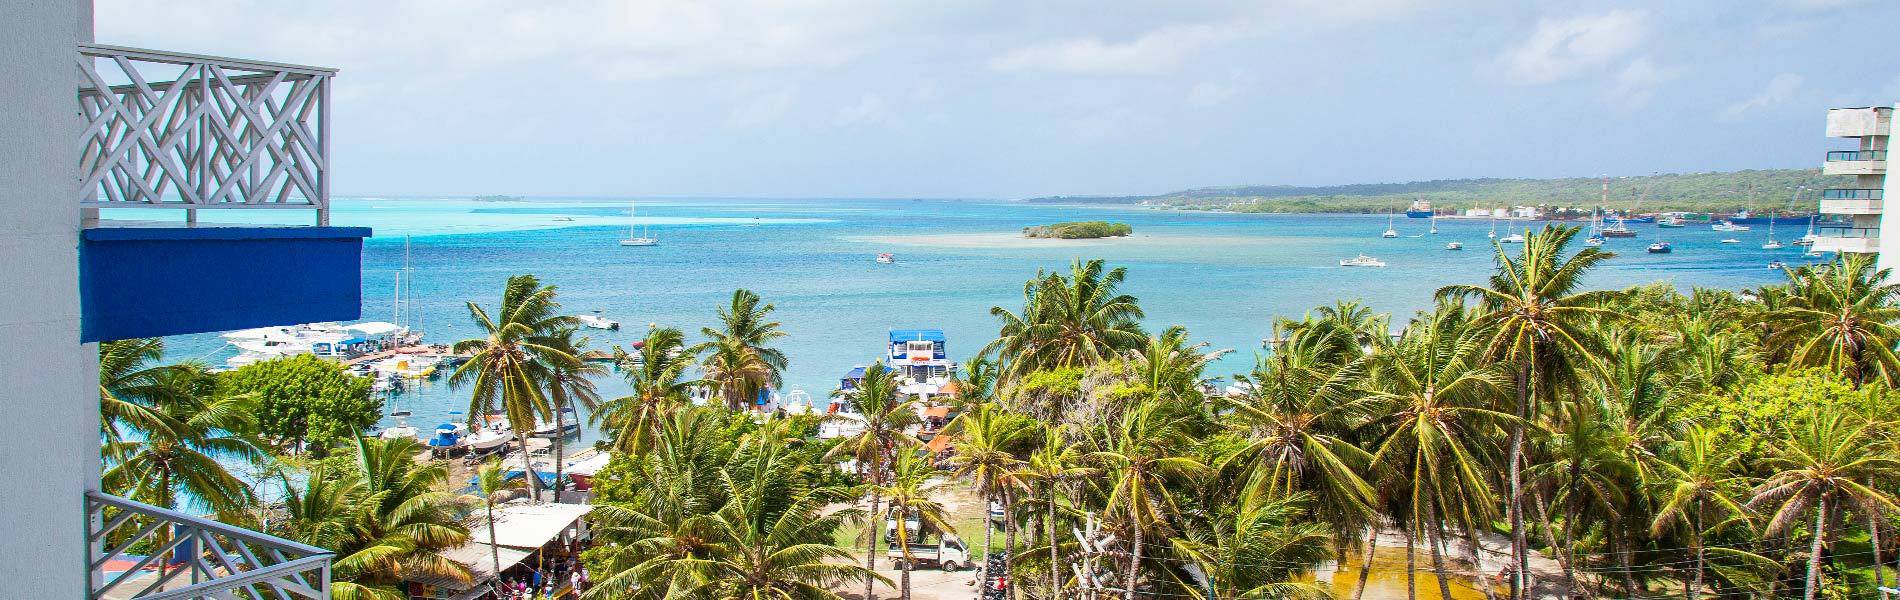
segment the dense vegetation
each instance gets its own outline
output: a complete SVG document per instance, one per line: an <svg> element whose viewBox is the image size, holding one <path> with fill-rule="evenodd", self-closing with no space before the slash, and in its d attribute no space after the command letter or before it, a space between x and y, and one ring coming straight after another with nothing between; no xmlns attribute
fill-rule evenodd
<svg viewBox="0 0 1900 600"><path fill-rule="evenodd" d="M1495 597L1867 597L1889 581L1899 545L1900 423L1892 414L1900 375L1900 288L1863 258L1787 271L1788 282L1740 292L1655 286L1590 291L1586 278L1610 254L1575 246L1576 228L1550 227L1531 235L1514 255L1500 248L1489 280L1441 288L1431 310L1396 319L1344 301L1272 323L1274 335L1250 368L1223 387L1206 368L1220 354L1178 327L1150 330L1138 299L1119 291L1128 272L1089 260L1029 280L1020 306L993 308L999 335L959 371L951 455L927 455L913 432L920 405L881 364L867 368L863 384L837 397L863 419L856 435L817 441L818 417L749 414L741 403L777 380L785 364L772 305L741 289L694 345L677 328L652 327L638 353L615 349L630 396L597 400L553 288L525 275L509 279L496 313L469 305L487 335L457 344L476 356L456 373L477 408L543 423L565 405L590 410L614 456L597 480L591 598L839 600L846 591L869 600L880 581L909 596L909 563L892 582L876 572L886 518L950 525L939 497L945 481L960 481L1003 508L999 532L984 528L982 549L996 543L1015 598L1185 598L1207 600L1332 596L1333 590L1303 575L1330 561L1359 564L1360 590L1379 543L1403 544L1414 572L1434 572L1440 597L1457 586ZM485 509L504 485L498 464L481 469L475 496L452 493L439 464L415 461L414 443L356 440L317 463L290 462L307 476L281 478L290 498L269 508L225 465L279 459L259 439L252 394L230 394L194 364L156 366L163 346L149 339L101 344L101 402L106 491L164 505L189 504L243 524L270 510L270 531L338 550L339 597L392 597L404 573L459 574L439 553L467 538L468 515ZM695 407L696 388L718 401ZM1556 564L1531 569L1533 555Z"/></svg>
<svg viewBox="0 0 1900 600"><path fill-rule="evenodd" d="M1401 210L1414 200L1428 200L1440 211L1522 205L1560 207L1596 207L1602 195L1602 178L1577 177L1556 179L1467 179L1396 183L1306 187L1285 185L1200 188L1150 196L1067 196L1032 198L1032 202L1146 204L1188 209L1205 209L1270 213L1387 212ZM1609 207L1616 210L1669 211L1731 211L1744 208L1756 211L1780 210L1813 211L1815 189L1850 186L1849 178L1822 176L1818 169L1777 169L1619 177L1610 178ZM1809 188L1797 202L1793 195L1799 187Z"/></svg>
<svg viewBox="0 0 1900 600"><path fill-rule="evenodd" d="M1091 239L1126 236L1132 234L1132 227L1126 223L1098 221L1080 221L1055 223L1047 225L1027 227L1023 228L1023 236L1033 238L1082 239Z"/></svg>
<svg viewBox="0 0 1900 600"><path fill-rule="evenodd" d="M348 374L336 363L305 354L250 364L221 376L226 394L252 397L256 404L259 434L274 446L290 450L309 448L320 457L330 449L346 442L357 432L371 428L381 417L382 402L370 395L370 380Z"/></svg>

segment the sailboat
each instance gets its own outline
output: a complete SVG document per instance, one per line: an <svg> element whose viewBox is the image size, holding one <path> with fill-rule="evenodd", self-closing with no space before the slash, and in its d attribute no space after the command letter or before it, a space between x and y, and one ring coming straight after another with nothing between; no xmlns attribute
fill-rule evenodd
<svg viewBox="0 0 1900 600"><path fill-rule="evenodd" d="M1389 214L1388 217L1388 229L1382 233L1382 238L1396 238L1400 236L1394 227L1393 216Z"/></svg>
<svg viewBox="0 0 1900 600"><path fill-rule="evenodd" d="M1490 239L1496 239L1496 228L1497 220L1494 212L1491 216L1491 228L1487 235Z"/></svg>
<svg viewBox="0 0 1900 600"><path fill-rule="evenodd" d="M1774 239L1774 215L1771 213L1769 220L1768 241L1760 247L1765 250L1773 250L1780 249L1784 246Z"/></svg>
<svg viewBox="0 0 1900 600"><path fill-rule="evenodd" d="M636 205L630 202L629 216L630 214L629 237L620 241L620 246L654 246L658 243L657 238L649 236L644 226L639 227L637 233L634 224L631 219L635 213Z"/></svg>
<svg viewBox="0 0 1900 600"><path fill-rule="evenodd" d="M1590 234L1585 241L1585 245L1591 247L1602 246L1605 242L1605 238L1601 235L1602 225L1602 209L1600 206L1593 214L1590 227Z"/></svg>
<svg viewBox="0 0 1900 600"><path fill-rule="evenodd" d="M1436 226L1436 216L1434 213L1430 218L1430 224L1429 233L1436 236L1439 232Z"/></svg>
<svg viewBox="0 0 1900 600"><path fill-rule="evenodd" d="M1810 247L1815 243L1818 237L1815 232L1815 222L1816 216L1811 215L1809 225L1806 234L1792 243L1797 246Z"/></svg>

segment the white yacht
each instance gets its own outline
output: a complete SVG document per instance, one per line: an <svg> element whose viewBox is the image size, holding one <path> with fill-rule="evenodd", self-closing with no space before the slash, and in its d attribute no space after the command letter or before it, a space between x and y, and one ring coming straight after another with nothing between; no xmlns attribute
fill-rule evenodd
<svg viewBox="0 0 1900 600"><path fill-rule="evenodd" d="M378 437L385 440L405 439L417 439L418 430L414 427L409 425L406 420L409 413L406 411L400 411L396 413L397 419L397 425L384 429L378 435Z"/></svg>
<svg viewBox="0 0 1900 600"><path fill-rule="evenodd" d="M1720 240L1720 243L1727 244L1736 244L1740 243L1740 239L1730 238L1727 238ZM1779 247L1778 245L1775 247Z"/></svg>
<svg viewBox="0 0 1900 600"><path fill-rule="evenodd" d="M656 246L658 242L657 238L650 236L647 232L645 226L638 226L637 232L633 217L637 206L630 202L629 217L630 215L629 236L619 242L621 246Z"/></svg>
<svg viewBox="0 0 1900 600"><path fill-rule="evenodd" d="M600 313L603 311L595 310L592 314L580 315L576 317L577 322L586 327L595 329L612 330L619 330L620 326L619 322L605 317Z"/></svg>
<svg viewBox="0 0 1900 600"><path fill-rule="evenodd" d="M1760 247L1765 250L1775 250L1783 248L1783 244L1774 239L1774 216L1772 212L1769 218L1768 241Z"/></svg>
<svg viewBox="0 0 1900 600"><path fill-rule="evenodd" d="M1453 241L1446 244L1445 249L1454 251L1458 250L1462 250L1463 246L1461 242Z"/></svg>
<svg viewBox="0 0 1900 600"><path fill-rule="evenodd" d="M1522 243L1525 241L1525 237L1521 234L1515 233L1511 233L1511 234L1499 240L1503 243Z"/></svg>
<svg viewBox="0 0 1900 600"><path fill-rule="evenodd" d="M895 261L893 253L878 253L875 258L875 262L879 264L893 264Z"/></svg>
<svg viewBox="0 0 1900 600"><path fill-rule="evenodd" d="M1388 228L1382 234L1382 238L1396 238L1401 236L1394 227L1393 217L1389 215Z"/></svg>
<svg viewBox="0 0 1900 600"><path fill-rule="evenodd" d="M1750 231L1752 228L1745 225L1739 225L1727 220L1711 225L1711 229L1715 231L1736 232Z"/></svg>
<svg viewBox="0 0 1900 600"><path fill-rule="evenodd" d="M1349 259L1343 259L1338 262L1341 267L1386 267L1388 263L1364 254L1361 254L1356 257Z"/></svg>

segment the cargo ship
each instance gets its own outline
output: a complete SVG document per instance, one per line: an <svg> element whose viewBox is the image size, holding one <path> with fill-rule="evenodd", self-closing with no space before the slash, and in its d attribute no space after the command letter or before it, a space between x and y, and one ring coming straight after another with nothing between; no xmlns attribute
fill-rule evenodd
<svg viewBox="0 0 1900 600"><path fill-rule="evenodd" d="M1432 217L1434 213L1431 205L1428 201L1420 200L1414 200L1410 205L1404 214L1409 218L1427 218Z"/></svg>

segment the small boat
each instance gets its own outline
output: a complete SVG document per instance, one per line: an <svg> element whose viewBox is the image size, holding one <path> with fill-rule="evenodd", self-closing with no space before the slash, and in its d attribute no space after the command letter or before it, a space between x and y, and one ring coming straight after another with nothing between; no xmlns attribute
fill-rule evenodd
<svg viewBox="0 0 1900 600"><path fill-rule="evenodd" d="M595 310L592 314L576 316L576 320L582 325L589 328L607 330L618 330L620 327L620 322L604 317L599 310Z"/></svg>
<svg viewBox="0 0 1900 600"><path fill-rule="evenodd" d="M1772 261L1767 264L1767 268L1776 270L1783 269L1787 268L1787 265L1781 261Z"/></svg>
<svg viewBox="0 0 1900 600"><path fill-rule="evenodd" d="M1774 239L1774 221L1772 216L1769 218L1768 241L1760 247L1765 250L1775 250L1780 249L1784 246Z"/></svg>
<svg viewBox="0 0 1900 600"><path fill-rule="evenodd" d="M1722 221L1722 222L1711 225L1711 229L1715 231L1732 232L1736 232L1751 231L1750 227L1743 225L1738 225L1728 221Z"/></svg>
<svg viewBox="0 0 1900 600"><path fill-rule="evenodd" d="M1818 238L1815 232L1815 216L1810 216L1810 221L1806 234L1792 243L1797 246L1808 247L1813 245Z"/></svg>
<svg viewBox="0 0 1900 600"><path fill-rule="evenodd" d="M1760 247L1765 250L1776 250L1785 247L1780 243L1771 239Z"/></svg>
<svg viewBox="0 0 1900 600"><path fill-rule="evenodd" d="M1658 220L1656 224L1658 228L1681 228L1685 226L1684 221L1678 216L1672 216Z"/></svg>
<svg viewBox="0 0 1900 600"><path fill-rule="evenodd" d="M1636 231L1627 227L1624 221L1620 221L1616 223L1606 227L1602 231L1602 236L1606 238L1625 238L1636 237L1637 233Z"/></svg>
<svg viewBox="0 0 1900 600"><path fill-rule="evenodd" d="M427 445L433 449L442 450L449 450L465 446L467 435L467 427L459 423L444 423L437 426L434 431L434 436L427 441Z"/></svg>
<svg viewBox="0 0 1900 600"><path fill-rule="evenodd" d="M513 433L509 429L498 427L484 427L468 435L464 441L471 450L477 452L486 452L503 446L513 439Z"/></svg>
<svg viewBox="0 0 1900 600"><path fill-rule="evenodd" d="M1593 235L1585 240L1585 245L1589 247L1596 247L1601 246L1605 243L1605 239L1599 235Z"/></svg>
<svg viewBox="0 0 1900 600"><path fill-rule="evenodd" d="M1384 267L1388 265L1385 262L1361 253L1355 258L1339 260L1339 265L1343 267Z"/></svg>
<svg viewBox="0 0 1900 600"><path fill-rule="evenodd" d="M385 429L378 434L378 438L386 440L403 439L416 439L418 431L416 428L407 424L406 419L407 413L405 412L398 417L397 425Z"/></svg>
<svg viewBox="0 0 1900 600"><path fill-rule="evenodd" d="M1820 257L1825 256L1823 252L1819 250L1810 249L1802 255L1805 257Z"/></svg>
<svg viewBox="0 0 1900 600"><path fill-rule="evenodd" d="M1499 240L1503 243L1525 243L1525 237L1521 234L1513 233Z"/></svg>
<svg viewBox="0 0 1900 600"><path fill-rule="evenodd" d="M1438 227L1437 229L1436 224L1436 218L1435 214L1431 216L1430 221L1429 234L1435 235L1439 233Z"/></svg>
<svg viewBox="0 0 1900 600"><path fill-rule="evenodd" d="M531 432L530 437L545 438L565 437L579 431L579 421L573 408L563 408L559 413L558 424L550 423L539 426Z"/></svg>
<svg viewBox="0 0 1900 600"><path fill-rule="evenodd" d="M880 253L876 255L875 262L879 264L893 264L895 260L893 253Z"/></svg>
<svg viewBox="0 0 1900 600"><path fill-rule="evenodd" d="M1647 247L1647 252L1653 254L1664 254L1671 253L1673 249L1672 245L1666 242L1656 242Z"/></svg>
<svg viewBox="0 0 1900 600"><path fill-rule="evenodd" d="M1730 238L1727 238L1720 240L1720 243L1727 244L1736 244L1740 243L1740 239Z"/></svg>
<svg viewBox="0 0 1900 600"><path fill-rule="evenodd" d="M1393 217L1389 215L1388 225L1388 229L1381 234L1383 238L1398 238L1400 235L1393 226Z"/></svg>
<svg viewBox="0 0 1900 600"><path fill-rule="evenodd" d="M631 221L635 213L636 208L634 203L630 203L629 217L630 215L629 237L619 241L621 246L656 246L658 242L657 238L652 237L646 232L646 228L642 225L636 233L635 226Z"/></svg>
<svg viewBox="0 0 1900 600"><path fill-rule="evenodd" d="M1461 242L1455 241L1447 243L1444 249L1453 251L1462 250L1463 246Z"/></svg>

